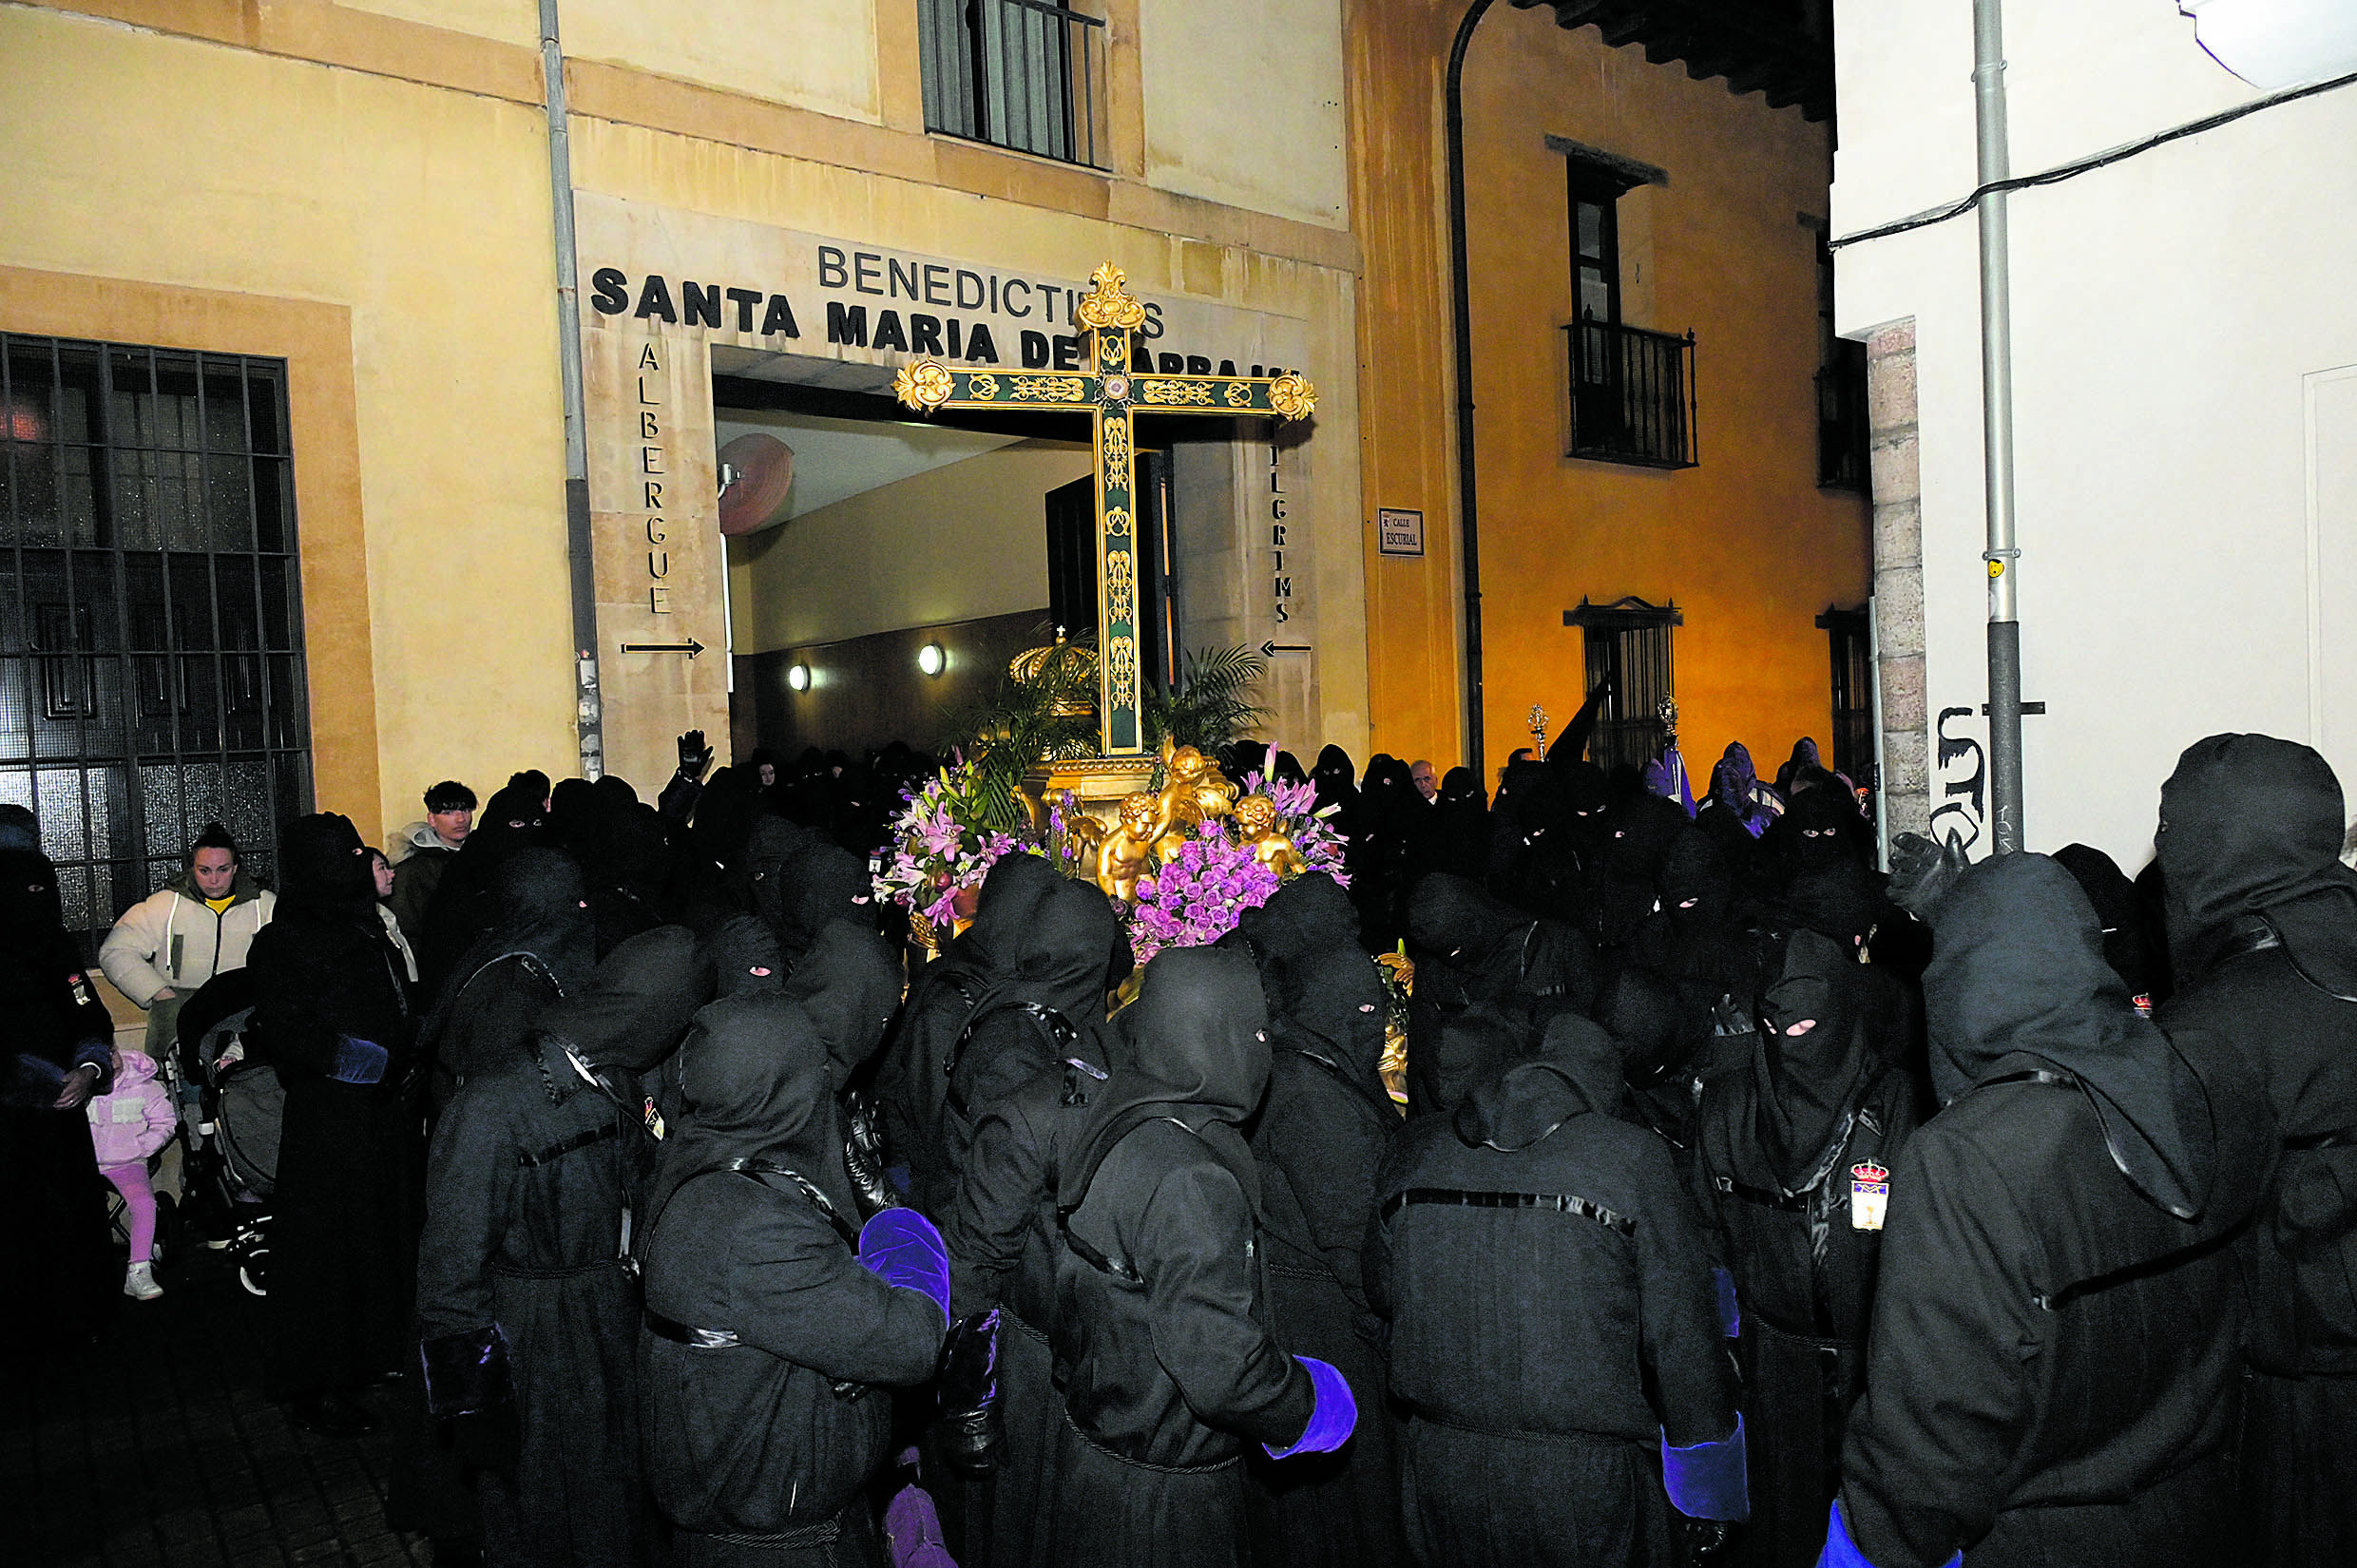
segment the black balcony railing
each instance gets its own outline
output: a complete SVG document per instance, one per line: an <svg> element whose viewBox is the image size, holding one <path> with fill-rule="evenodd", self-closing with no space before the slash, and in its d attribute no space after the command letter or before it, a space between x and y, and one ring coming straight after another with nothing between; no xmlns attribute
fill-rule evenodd
<svg viewBox="0 0 2357 1568"><path fill-rule="evenodd" d="M1865 492L1869 488L1868 448L1869 428L1867 402L1866 352L1862 343L1840 339L1836 344L1833 361L1817 372L1819 443L1818 486Z"/></svg>
<svg viewBox="0 0 2357 1568"><path fill-rule="evenodd" d="M1049 0L919 0L923 79L929 129L1072 163L1102 168L1101 128L1105 111L1106 22Z"/></svg>
<svg viewBox="0 0 2357 1568"><path fill-rule="evenodd" d="M1570 345L1572 402L1571 456L1664 468L1691 468L1698 462L1696 430L1695 368L1696 340L1692 331L1680 336L1588 317L1564 327Z"/></svg>

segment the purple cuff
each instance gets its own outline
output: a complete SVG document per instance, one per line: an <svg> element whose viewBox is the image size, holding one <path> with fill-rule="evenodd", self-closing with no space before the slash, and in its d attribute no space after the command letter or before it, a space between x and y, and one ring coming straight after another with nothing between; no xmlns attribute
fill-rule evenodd
<svg viewBox="0 0 2357 1568"><path fill-rule="evenodd" d="M859 1261L892 1286L917 1291L935 1302L942 1311L946 1329L949 1322L950 1285L948 1256L940 1234L931 1223L913 1209L896 1207L880 1212L867 1222L860 1234Z"/></svg>
<svg viewBox="0 0 2357 1568"><path fill-rule="evenodd" d="M1741 1322L1736 1289L1730 1270L1715 1267L1712 1272L1724 1338L1734 1339L1739 1337Z"/></svg>
<svg viewBox="0 0 2357 1568"><path fill-rule="evenodd" d="M1831 1505L1828 1536L1815 1568L1876 1568L1861 1552L1849 1536L1840 1501L1837 1498ZM1963 1555L1959 1550L1942 1568L1962 1568Z"/></svg>
<svg viewBox="0 0 2357 1568"><path fill-rule="evenodd" d="M329 1075L334 1080L359 1085L374 1084L383 1080L390 1054L376 1042L340 1034L337 1038L334 1065Z"/></svg>
<svg viewBox="0 0 2357 1568"><path fill-rule="evenodd" d="M1664 1433L1661 1445L1665 1492L1676 1508L1690 1518L1739 1522L1750 1518L1743 1420L1739 1413L1732 1435L1727 1439L1682 1447L1673 1446Z"/></svg>
<svg viewBox="0 0 2357 1568"><path fill-rule="evenodd" d="M1304 1431L1293 1444L1283 1449L1265 1444L1264 1449L1272 1459L1283 1459L1298 1453L1330 1453L1339 1448L1353 1433L1358 1414L1355 1399L1342 1374L1332 1365L1311 1357L1294 1357L1309 1373L1313 1384L1313 1405Z"/></svg>

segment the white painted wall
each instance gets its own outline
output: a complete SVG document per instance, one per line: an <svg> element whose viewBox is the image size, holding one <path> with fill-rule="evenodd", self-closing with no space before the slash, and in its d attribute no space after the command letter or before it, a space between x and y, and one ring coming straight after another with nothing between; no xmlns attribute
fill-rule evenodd
<svg viewBox="0 0 2357 1568"><path fill-rule="evenodd" d="M1148 182L1164 190L1331 227L1349 223L1341 0L1140 0L1140 23Z"/></svg>
<svg viewBox="0 0 2357 1568"><path fill-rule="evenodd" d="M2024 693L2049 710L2025 720L2025 843L2047 851L2078 839L2106 850L2132 874L2149 858L2158 787L2185 744L2219 730L2259 730L2314 744L2357 787L2357 87L2258 111L2256 115L2011 200L2017 462ZM1945 734L1985 743L1985 590L1975 220L1968 216L1839 251L1839 325L1850 336L1905 317L1916 319L1929 710L1966 709ZM2086 0L2036 6L2017 1L2006 18L2014 173L2027 175L2260 97L2206 55L2170 0ZM1842 124L1831 220L1837 238L1962 198L1973 187L1970 8L1958 0L1843 0L1836 10ZM1936 766L1931 805L1977 765L1971 754Z"/></svg>

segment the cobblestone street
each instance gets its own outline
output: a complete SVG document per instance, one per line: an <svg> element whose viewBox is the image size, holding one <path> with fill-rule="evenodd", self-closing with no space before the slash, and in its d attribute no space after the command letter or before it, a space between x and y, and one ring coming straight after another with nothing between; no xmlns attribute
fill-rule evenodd
<svg viewBox="0 0 2357 1568"><path fill-rule="evenodd" d="M93 1351L19 1362L0 1405L0 1502L12 1525L2 1559L29 1568L310 1564L429 1563L431 1553L422 1539L388 1530L382 1502L392 1463L393 1425L355 1442L301 1433L262 1395L259 1303L240 1290L227 1253L193 1249L158 1272L167 1294L153 1303L124 1301L109 1340ZM396 1402L379 1389L370 1400L388 1418Z"/></svg>

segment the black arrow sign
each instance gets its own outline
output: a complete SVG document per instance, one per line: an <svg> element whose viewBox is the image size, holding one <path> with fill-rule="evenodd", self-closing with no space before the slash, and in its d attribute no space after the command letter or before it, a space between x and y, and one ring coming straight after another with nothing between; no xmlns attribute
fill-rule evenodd
<svg viewBox="0 0 2357 1568"><path fill-rule="evenodd" d="M704 651L704 645L691 638L688 642L672 644L621 644L622 652L679 652L687 654L692 660Z"/></svg>
<svg viewBox="0 0 2357 1568"><path fill-rule="evenodd" d="M1306 653L1312 650L1310 645L1276 644L1273 641L1263 642L1260 650L1264 656L1272 658L1279 653Z"/></svg>

